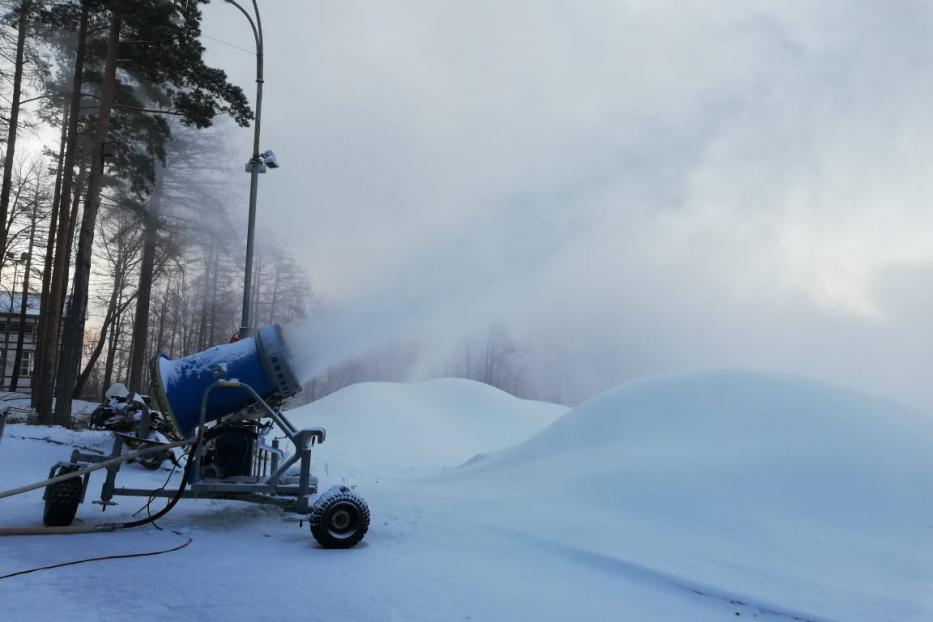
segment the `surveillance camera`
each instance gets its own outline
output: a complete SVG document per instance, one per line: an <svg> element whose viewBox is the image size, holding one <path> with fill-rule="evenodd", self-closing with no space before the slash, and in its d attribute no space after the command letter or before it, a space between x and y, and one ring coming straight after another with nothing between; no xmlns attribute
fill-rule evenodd
<svg viewBox="0 0 933 622"><path fill-rule="evenodd" d="M270 149L261 154L263 159L264 164L270 168L278 168L279 164L275 155Z"/></svg>

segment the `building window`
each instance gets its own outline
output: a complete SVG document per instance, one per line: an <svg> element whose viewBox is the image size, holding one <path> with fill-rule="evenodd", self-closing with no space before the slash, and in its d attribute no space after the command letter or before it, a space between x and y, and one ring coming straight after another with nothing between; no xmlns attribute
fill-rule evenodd
<svg viewBox="0 0 933 622"><path fill-rule="evenodd" d="M0 336L4 333L9 333L10 339L13 341L18 334L20 329L20 321L0 321ZM34 338L37 324L34 322L27 320L24 326L24 337L27 339Z"/></svg>
<svg viewBox="0 0 933 622"><path fill-rule="evenodd" d="M34 351L23 351L20 364L20 378L31 378L34 370Z"/></svg>
<svg viewBox="0 0 933 622"><path fill-rule="evenodd" d="M12 377L12 373L15 363L15 350L12 349L0 352L0 367L3 371L3 377L4 383L7 379ZM34 371L34 356L35 352L30 350L24 350L21 357L19 371L20 378L31 378Z"/></svg>

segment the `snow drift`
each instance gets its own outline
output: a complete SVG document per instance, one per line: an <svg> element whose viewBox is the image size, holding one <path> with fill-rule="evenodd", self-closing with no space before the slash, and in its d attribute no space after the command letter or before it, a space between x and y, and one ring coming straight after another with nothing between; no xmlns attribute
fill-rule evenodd
<svg viewBox="0 0 933 622"><path fill-rule="evenodd" d="M513 498L551 542L612 554L616 560L637 560L655 573L701 579L727 594L739 594L832 618L881 620L933 619L933 419L878 398L803 378L741 371L718 371L661 376L623 385L581 405L526 442L509 449L480 456L440 480L444 488L459 484L476 494Z"/></svg>
<svg viewBox="0 0 933 622"><path fill-rule="evenodd" d="M260 618L272 611L287 620L318 610L326 619L627 620L662 622L745 619L868 622L924 622L933 617L933 420L887 401L803 378L724 370L664 376L624 385L571 410L559 406L523 401L472 381L444 380L408 385L372 383L355 386L289 413L298 426L326 426L329 439L316 450L317 475L327 487L346 475L369 501L375 518L363 546L336 556L310 547L310 537L272 511L238 503L185 500L161 522L169 529L187 529L196 543L178 554L33 573L0 585L5 620L32 619L37 603L53 598L78 617L197 620L205 613L191 601L226 608L240 618ZM78 537L0 540L0 573L88 556L156 549L178 543L172 533L153 529ZM0 489L40 479L71 448L34 439L108 449L103 434L13 425L0 447ZM41 490L0 503L0 524L38 525L42 509ZM125 584L144 584L157 575L161 587L144 600L119 598L100 588L116 571ZM129 467L121 471L122 485L160 487L167 474ZM200 566L214 578L214 597L178 569L179 564ZM130 516L140 504L127 500L107 511L106 520ZM98 507L85 503L78 520L102 521ZM104 474L94 473L87 500L96 498ZM427 477L384 477L406 473Z"/></svg>
<svg viewBox="0 0 933 622"><path fill-rule="evenodd" d="M422 473L429 469L457 466L478 453L509 446L525 440L568 411L566 407L550 403L522 400L487 385L470 380L449 378L410 384L376 382L356 384L305 406L287 411L289 417L297 427L325 427L328 440L316 450L314 463L325 469L329 475L379 476L387 474Z"/></svg>

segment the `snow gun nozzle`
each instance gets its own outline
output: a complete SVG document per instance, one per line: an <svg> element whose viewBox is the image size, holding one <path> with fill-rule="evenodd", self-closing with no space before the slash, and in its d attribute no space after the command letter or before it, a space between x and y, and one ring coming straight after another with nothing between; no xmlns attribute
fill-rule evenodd
<svg viewBox="0 0 933 622"><path fill-rule="evenodd" d="M194 354L174 360L160 353L152 363L152 382L154 398L160 409L182 438L191 438L199 422L203 394L210 385L218 383L222 390L213 391L207 399L205 422L216 420L250 406L256 399L242 385L249 385L264 401L279 402L299 392L301 388L293 370L290 354L278 324L261 326L254 337L248 337L232 343L215 346Z"/></svg>

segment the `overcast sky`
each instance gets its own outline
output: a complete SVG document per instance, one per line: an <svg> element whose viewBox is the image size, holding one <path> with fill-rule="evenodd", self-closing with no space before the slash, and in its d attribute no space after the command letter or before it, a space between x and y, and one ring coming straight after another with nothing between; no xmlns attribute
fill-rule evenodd
<svg viewBox="0 0 933 622"><path fill-rule="evenodd" d="M347 309L343 329L362 341L413 329L428 333L438 348L491 321L504 322L534 351L534 375L542 383L565 383L574 400L641 374L690 368L732 366L784 370L845 383L933 411L933 386L928 371L933 345L933 42L933 5L923 0L641 1L488 0L449 1L260 0L267 46L262 148L274 150L283 166L260 179L260 225L303 262L317 290ZM252 40L246 21L230 6L216 0L205 10L204 34L209 57L254 97L253 62ZM231 179L241 186L245 213L250 130L235 130L243 161L231 164Z"/></svg>

